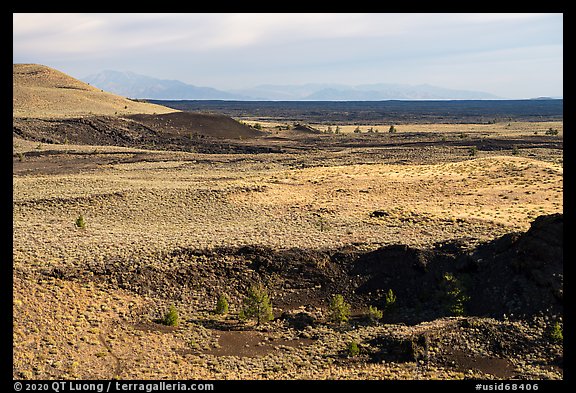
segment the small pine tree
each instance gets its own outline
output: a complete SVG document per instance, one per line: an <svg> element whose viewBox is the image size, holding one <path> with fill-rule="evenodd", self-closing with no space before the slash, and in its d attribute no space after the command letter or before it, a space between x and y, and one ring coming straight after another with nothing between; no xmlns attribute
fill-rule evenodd
<svg viewBox="0 0 576 393"><path fill-rule="evenodd" d="M368 311L368 319L372 322L374 323L381 319L383 316L383 311L379 310L378 308L373 306L369 306Z"/></svg>
<svg viewBox="0 0 576 393"><path fill-rule="evenodd" d="M76 220L75 225L79 228L85 228L86 224L85 220L82 214L80 214L78 218Z"/></svg>
<svg viewBox="0 0 576 393"><path fill-rule="evenodd" d="M333 296L329 308L329 317L332 322L341 324L339 323L347 322L349 319L351 311L350 310L350 304L346 303L342 295L338 294Z"/></svg>
<svg viewBox="0 0 576 393"><path fill-rule="evenodd" d="M167 326L174 326L174 327L178 326L179 321L179 317L178 312L175 306L171 305L169 310L165 315L162 321L163 324Z"/></svg>
<svg viewBox="0 0 576 393"><path fill-rule="evenodd" d="M323 216L319 215L318 224L318 225L320 232L324 232L330 229L330 227L327 222L327 221Z"/></svg>
<svg viewBox="0 0 576 393"><path fill-rule="evenodd" d="M347 344L347 353L349 357L354 357L359 355L360 351L358 344L354 341L352 341Z"/></svg>
<svg viewBox="0 0 576 393"><path fill-rule="evenodd" d="M248 291L248 293L244 301L244 306L239 315L240 319L256 319L259 326L262 322L266 322L273 319L272 304L266 289L262 284L252 286Z"/></svg>
<svg viewBox="0 0 576 393"><path fill-rule="evenodd" d="M455 276L451 273L445 273L443 279L443 284L445 288L447 301L447 310L451 315L456 316L461 316L465 315L465 304L470 298L465 293L465 289L462 281Z"/></svg>
<svg viewBox="0 0 576 393"><path fill-rule="evenodd" d="M396 296L391 288L389 290L386 295L385 300L385 309L387 310L391 309L394 305L396 301Z"/></svg>
<svg viewBox="0 0 576 393"><path fill-rule="evenodd" d="M562 343L563 341L563 330L559 322L556 321L552 326L549 331L549 336L550 340L554 343Z"/></svg>
<svg viewBox="0 0 576 393"><path fill-rule="evenodd" d="M395 133L397 131L395 127L393 126L395 125L391 125L389 129L389 133Z"/></svg>
<svg viewBox="0 0 576 393"><path fill-rule="evenodd" d="M228 300L225 294L221 294L218 299L216 304L215 311L216 314L224 315L227 314L229 309Z"/></svg>

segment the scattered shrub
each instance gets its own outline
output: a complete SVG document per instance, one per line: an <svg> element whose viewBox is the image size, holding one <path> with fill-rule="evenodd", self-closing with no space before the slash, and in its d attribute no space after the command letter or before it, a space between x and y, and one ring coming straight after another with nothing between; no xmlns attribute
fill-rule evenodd
<svg viewBox="0 0 576 393"><path fill-rule="evenodd" d="M341 324L339 323L347 322L350 316L351 310L350 304L346 303L342 295L338 294L333 296L329 308L329 315L330 321Z"/></svg>
<svg viewBox="0 0 576 393"><path fill-rule="evenodd" d="M397 132L397 131L394 125L391 125L389 129L389 133L393 133Z"/></svg>

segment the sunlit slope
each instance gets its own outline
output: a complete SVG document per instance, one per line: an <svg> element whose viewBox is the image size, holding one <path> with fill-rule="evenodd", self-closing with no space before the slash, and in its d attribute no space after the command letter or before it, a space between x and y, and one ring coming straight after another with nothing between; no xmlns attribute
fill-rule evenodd
<svg viewBox="0 0 576 393"><path fill-rule="evenodd" d="M13 117L20 117L56 118L69 117L75 117L89 115L157 114L175 112L176 110L159 105L135 101L98 89L61 72L46 66L35 64L13 64Z"/></svg>

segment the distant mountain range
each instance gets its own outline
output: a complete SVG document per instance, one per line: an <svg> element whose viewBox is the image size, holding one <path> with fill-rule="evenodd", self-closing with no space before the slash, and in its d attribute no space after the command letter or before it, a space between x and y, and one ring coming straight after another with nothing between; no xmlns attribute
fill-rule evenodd
<svg viewBox="0 0 576 393"><path fill-rule="evenodd" d="M137 74L132 72L124 72L108 70L81 79L85 82L100 89L130 98L153 99L162 99L166 100L175 99L183 99L236 100L249 99L249 98L208 87L200 87L184 83L177 80L165 80Z"/></svg>
<svg viewBox="0 0 576 393"><path fill-rule="evenodd" d="M496 99L501 98L489 93L476 91L448 89L425 84L417 85L378 83L352 86L340 84L263 85L250 88L225 91L212 88L195 86L176 80L163 80L133 73L107 70L81 79L97 88L130 98L169 100L259 100L292 101L296 100L307 101L367 101L390 100L463 100Z"/></svg>
<svg viewBox="0 0 576 393"><path fill-rule="evenodd" d="M339 84L314 84L292 85L262 85L254 88L230 91L234 93L266 100L305 100L328 101L357 101L400 100L470 99L496 99L501 98L494 95L483 92L448 89L425 84L417 85L378 83L352 86Z"/></svg>

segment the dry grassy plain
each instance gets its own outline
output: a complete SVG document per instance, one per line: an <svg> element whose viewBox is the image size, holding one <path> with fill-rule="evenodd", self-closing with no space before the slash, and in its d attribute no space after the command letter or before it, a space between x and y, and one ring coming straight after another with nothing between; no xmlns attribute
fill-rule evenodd
<svg viewBox="0 0 576 393"><path fill-rule="evenodd" d="M461 133L472 139L496 136L516 137L542 135L550 128L562 130L562 122L477 125L398 125L398 134L408 131L438 135L438 147L367 150L354 147L332 151L311 149L297 153L212 155L189 152L150 151L119 147L41 144L14 138L13 184L14 378L49 378L194 379L420 379L505 378L516 372L524 378L562 378L559 370L538 366L538 359L511 359L504 373L433 365L425 368L414 362L368 362L343 360L337 355L350 339L365 342L387 331L408 335L414 333L409 326L380 325L340 331L323 325L308 333L317 337L299 346L290 342L300 334L274 320L269 328L242 331L230 345L236 349L258 347L257 356L216 356L210 353L221 345L224 334L199 322L213 318L209 312L215 299L193 294L178 302L182 320L179 329L162 328L153 322L168 306L167 300L88 279L63 279L56 272L124 261L148 265L168 263L164 256L180 248L209 249L224 246L261 245L276 248L330 249L352 245L368 250L392 243L423 247L449 239L469 238L471 242L490 240L509 232L526 230L536 216L563 211L563 175L562 152L555 149L534 149L479 151L472 157L466 147L442 146L442 138L458 138ZM75 221L80 214L87 220L85 229L76 228ZM388 215L376 219L369 214L379 209ZM431 322L442 325L451 323L450 319ZM265 124L275 137L274 124ZM345 133L357 126L342 126ZM529 334L543 334L534 327ZM510 321L510 327L525 328Z"/></svg>

